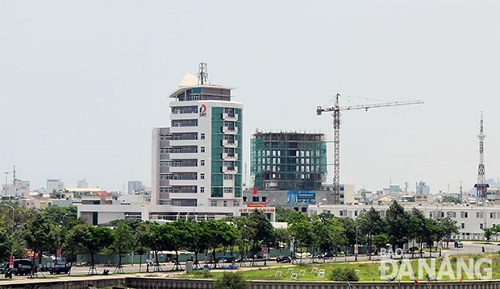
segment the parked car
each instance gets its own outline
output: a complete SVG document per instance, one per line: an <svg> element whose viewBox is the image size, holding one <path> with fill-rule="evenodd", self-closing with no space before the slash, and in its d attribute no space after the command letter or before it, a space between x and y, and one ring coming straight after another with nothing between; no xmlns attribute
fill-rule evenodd
<svg viewBox="0 0 500 289"><path fill-rule="evenodd" d="M9 267L9 263L5 262L4 263L0 263L0 274L5 274L6 271Z"/></svg>
<svg viewBox="0 0 500 289"><path fill-rule="evenodd" d="M299 252L294 255L298 258L311 258L312 256L312 254L308 252Z"/></svg>
<svg viewBox="0 0 500 289"><path fill-rule="evenodd" d="M276 258L276 262L279 263L291 263L291 258L287 256L279 256Z"/></svg>
<svg viewBox="0 0 500 289"><path fill-rule="evenodd" d="M61 262L49 262L51 263L47 263L46 270L51 274L60 274L62 273L69 274L71 269L71 263Z"/></svg>
<svg viewBox="0 0 500 289"><path fill-rule="evenodd" d="M455 241L454 243L454 247L457 248L463 248L463 243L459 241Z"/></svg>
<svg viewBox="0 0 500 289"><path fill-rule="evenodd" d="M247 261L247 257L246 259L245 257L241 255L241 256L236 259L235 258L235 262L243 262Z"/></svg>
<svg viewBox="0 0 500 289"><path fill-rule="evenodd" d="M31 260L27 259L15 259L14 262L13 271L14 275L29 275L36 270L36 266L34 266Z"/></svg>
<svg viewBox="0 0 500 289"><path fill-rule="evenodd" d="M333 258L334 256L334 254L332 253L324 253L318 256L320 258Z"/></svg>
<svg viewBox="0 0 500 289"><path fill-rule="evenodd" d="M218 263L220 262L233 263L235 260L234 256L220 256L216 258L216 262Z"/></svg>

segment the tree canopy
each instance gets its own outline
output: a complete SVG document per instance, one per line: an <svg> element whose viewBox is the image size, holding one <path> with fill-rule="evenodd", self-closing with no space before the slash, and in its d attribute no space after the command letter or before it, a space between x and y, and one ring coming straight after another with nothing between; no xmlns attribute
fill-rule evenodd
<svg viewBox="0 0 500 289"><path fill-rule="evenodd" d="M47 254L55 255L58 248L62 248L63 254L69 261L74 261L77 254L89 254L91 258L91 267L95 266L94 255L108 251L120 255L132 252L143 254L148 252L175 251L177 261L180 250L192 251L196 262L200 253L211 251L211 259L216 261L216 250L231 255L237 246L242 258L257 255L266 247L281 250L293 243L295 252L328 253L336 253L340 251L353 252L355 244L366 245L368 255L389 244L394 248L401 248L407 242L415 242L412 247L418 244L421 249L424 244L431 247L437 241L444 240L448 241L459 232L455 220L447 216L425 217L423 213L415 208L407 212L399 203L393 202L383 217L374 207L360 212L356 218L334 216L328 213L309 216L294 210L278 208L276 219L289 222L287 228L275 229L264 213L258 210L244 216L215 220L199 221L179 221L166 223L144 222L137 220L125 220L113 221L110 227L96 226L86 224L77 218L76 207L65 207L51 206L41 210L21 208L14 204L9 206L11 210L0 210L0 261L5 261L12 254L17 258L24 257L24 249L28 248L36 256ZM486 239L500 231L500 226L484 229ZM118 266L122 266L120 257Z"/></svg>

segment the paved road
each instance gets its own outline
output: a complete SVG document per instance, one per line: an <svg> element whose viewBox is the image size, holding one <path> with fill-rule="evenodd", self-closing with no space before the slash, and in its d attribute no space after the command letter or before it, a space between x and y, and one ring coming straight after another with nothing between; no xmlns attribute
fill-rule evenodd
<svg viewBox="0 0 500 289"><path fill-rule="evenodd" d="M486 252L496 252L500 250L500 246L496 245L485 245L465 242L463 248L453 248L453 243L450 243L450 249L442 250L441 254L445 255L466 254L476 254L482 252L482 247L484 247ZM116 273L146 273L147 267L143 263L140 269L138 263L133 265L124 265L121 271L112 266L97 266L97 274L102 274L104 270L109 270L109 274ZM72 275L83 275L89 273L89 267L74 267L70 270ZM161 264L160 269L163 271L169 271L174 269L174 263L167 263L165 264ZM340 255L339 257L327 259L326 262L344 262L346 258ZM255 263L256 266L264 266L264 261L258 258ZM358 256L358 260L368 260L368 256L363 254ZM302 260L298 259L296 260L307 263L311 262L311 258L303 258ZM378 256L372 256L372 261L380 260L380 255ZM353 256L348 256L347 261L354 261L355 257ZM277 262L273 260L266 261L266 264L274 264ZM251 262L246 262L243 266L251 266ZM323 262L323 259L317 259L316 257L315 262ZM437 256L438 252L432 252L433 257ZM150 273L154 273L153 267L149 269ZM423 257L427 257L429 254L427 251ZM181 264L182 269L185 269L185 265Z"/></svg>

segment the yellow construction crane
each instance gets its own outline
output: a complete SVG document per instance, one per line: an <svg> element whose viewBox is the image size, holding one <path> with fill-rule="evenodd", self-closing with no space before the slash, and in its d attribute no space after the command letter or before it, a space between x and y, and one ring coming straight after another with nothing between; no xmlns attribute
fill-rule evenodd
<svg viewBox="0 0 500 289"><path fill-rule="evenodd" d="M333 117L334 139L334 175L333 182L334 188L332 197L327 201L331 204L340 204L340 111L362 109L369 110L367 109L374 108L406 105L419 104L423 104L424 102L419 100L409 101L399 101L395 102L374 104L360 105L341 107L339 105L339 100L340 94L337 92L335 100L335 106L327 108L323 108L318 105L316 111L318 116L325 112L332 112Z"/></svg>

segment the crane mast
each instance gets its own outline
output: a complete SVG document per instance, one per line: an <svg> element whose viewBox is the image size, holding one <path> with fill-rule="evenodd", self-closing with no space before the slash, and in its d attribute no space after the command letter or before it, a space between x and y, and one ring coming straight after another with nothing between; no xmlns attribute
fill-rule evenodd
<svg viewBox="0 0 500 289"><path fill-rule="evenodd" d="M316 111L317 115L320 115L324 112L332 112L333 119L334 137L333 141L334 147L334 154L333 158L334 171L333 182L334 188L333 193L327 201L331 204L340 204L340 111L360 109L364 109L367 110L371 108L376 108L394 106L408 105L417 104L423 104L424 102L419 100L411 101L400 101L387 103L371 104L340 107L339 102L340 93L337 93L335 99L335 103L333 107L324 108L320 106L317 106Z"/></svg>

